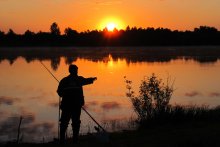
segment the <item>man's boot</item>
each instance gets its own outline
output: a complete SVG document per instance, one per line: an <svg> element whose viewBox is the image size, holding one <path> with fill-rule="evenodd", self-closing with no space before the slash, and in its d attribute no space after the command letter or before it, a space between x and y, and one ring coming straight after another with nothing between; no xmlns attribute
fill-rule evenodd
<svg viewBox="0 0 220 147"><path fill-rule="evenodd" d="M60 143L62 146L65 142L65 137L66 127L62 126L60 126Z"/></svg>
<svg viewBox="0 0 220 147"><path fill-rule="evenodd" d="M80 124L76 124L78 125L74 125L73 128L73 143L77 143L78 141L79 134L80 128Z"/></svg>

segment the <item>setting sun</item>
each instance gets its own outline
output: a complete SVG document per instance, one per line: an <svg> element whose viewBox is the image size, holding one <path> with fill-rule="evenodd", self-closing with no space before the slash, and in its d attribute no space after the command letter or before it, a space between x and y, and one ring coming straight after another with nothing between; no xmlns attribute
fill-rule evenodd
<svg viewBox="0 0 220 147"><path fill-rule="evenodd" d="M108 31L112 31L116 28L116 24L114 23L108 23L106 27L108 30Z"/></svg>
<svg viewBox="0 0 220 147"><path fill-rule="evenodd" d="M113 31L115 28L119 30L122 29L126 28L125 27L124 23L119 19L112 17L108 17L102 20L101 21L99 28L102 29L107 28L108 31Z"/></svg>

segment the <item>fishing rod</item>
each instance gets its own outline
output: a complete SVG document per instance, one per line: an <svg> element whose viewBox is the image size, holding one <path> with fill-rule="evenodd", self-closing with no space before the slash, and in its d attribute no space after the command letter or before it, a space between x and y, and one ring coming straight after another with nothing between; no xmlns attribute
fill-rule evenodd
<svg viewBox="0 0 220 147"><path fill-rule="evenodd" d="M59 110L58 115L59 113L58 118L58 139L60 139L60 109L61 97L59 97L59 103L58 106L59 108L58 112ZM41 65L51 74L49 75L52 75L55 80L59 83L59 81L53 74L45 65L44 63L40 61Z"/></svg>
<svg viewBox="0 0 220 147"><path fill-rule="evenodd" d="M83 107L82 106L82 111L83 109L85 113L95 122L98 126L99 127L105 132L108 132L93 118L95 117L91 117L93 116ZM44 63L40 61L40 62L43 66L53 77L58 83L60 82L53 74L45 65ZM61 99L60 101L61 97L59 97L59 121L60 119L60 103ZM58 134L59 132L59 123L58 125Z"/></svg>

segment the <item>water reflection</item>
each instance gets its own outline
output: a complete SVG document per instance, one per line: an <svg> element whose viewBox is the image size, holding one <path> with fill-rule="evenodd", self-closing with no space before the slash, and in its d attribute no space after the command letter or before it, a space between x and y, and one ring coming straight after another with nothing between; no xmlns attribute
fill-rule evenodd
<svg viewBox="0 0 220 147"><path fill-rule="evenodd" d="M85 108L101 123L119 120L127 120L131 117L135 117L130 102L125 95L126 90L124 80L124 76L133 81L134 89L138 94L138 87L144 76L148 76L154 73L164 80L168 74L175 78L175 86L176 90L171 100L171 104L180 104L187 105L192 104L201 105L206 104L210 106L215 106L220 105L220 80L219 76L220 72L220 48L216 47L212 47L200 48L201 47L181 48L120 48L89 48L22 48L18 49L12 48L0 48L0 95L0 141L3 141L16 139L18 125L20 116L24 117L21 127L23 141L35 142L33 141L41 142L44 140L52 140L52 138L57 136L58 104L58 97L56 93L57 83L51 76L42 66L39 61L43 61L45 65L49 68L58 79L68 75L68 65L72 63L76 64L79 68L79 75L83 75L86 77L97 75L98 79L95 84L84 87L84 92L86 103ZM92 131L94 124L84 112L82 115L82 126L81 133Z"/></svg>
<svg viewBox="0 0 220 147"><path fill-rule="evenodd" d="M94 48L96 47L91 48L91 47L87 48L83 47L65 47L55 48L43 47L39 48L35 47L27 48L29 47L15 48L0 48L0 62L4 60L8 60L12 65L18 57L23 57L27 63L31 62L35 60L48 60L51 62L51 66L53 70L57 70L60 64L60 57L65 57L65 64L70 64L80 58L86 59L95 62L103 61L104 62L108 62L109 58L108 58L110 54L113 61L120 59L126 59L126 63L143 62L168 62L172 60L179 59L190 60L194 60L201 63L215 63L220 57L220 47L216 46L217 47L210 47L142 47L130 48L120 47Z"/></svg>
<svg viewBox="0 0 220 147"><path fill-rule="evenodd" d="M21 141L36 142L42 141L43 139L44 138L52 140L51 134L54 134L54 126L55 126L54 122L47 122L37 123L35 120L35 116L32 114L27 115L23 114L22 116L23 118L21 130L22 131L22 135L20 138ZM20 116L16 115L12 115L6 119L2 121L1 120L0 126L1 124L0 131L0 138L2 142L8 140L16 140L18 127L18 123L20 119Z"/></svg>

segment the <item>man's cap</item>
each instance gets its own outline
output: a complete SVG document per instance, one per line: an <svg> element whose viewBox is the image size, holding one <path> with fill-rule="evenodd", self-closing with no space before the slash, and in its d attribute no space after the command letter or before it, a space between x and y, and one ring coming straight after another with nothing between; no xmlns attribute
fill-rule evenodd
<svg viewBox="0 0 220 147"><path fill-rule="evenodd" d="M78 69L78 67L76 65L72 64L70 65L69 66L69 72L72 73L77 71Z"/></svg>

